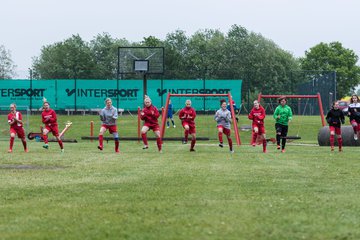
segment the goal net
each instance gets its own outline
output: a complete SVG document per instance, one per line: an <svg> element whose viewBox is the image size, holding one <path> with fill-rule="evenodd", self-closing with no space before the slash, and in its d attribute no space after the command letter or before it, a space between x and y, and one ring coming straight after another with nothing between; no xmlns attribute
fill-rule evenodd
<svg viewBox="0 0 360 240"><path fill-rule="evenodd" d="M275 99L275 101L266 101L263 105L266 111L270 111L274 112L275 109L278 105L277 98L284 97L288 99L287 105L292 105L292 110L294 114L299 115L320 115L323 127L325 125L325 121L323 108L320 94L314 95L262 95L261 92L258 96L258 101L269 99Z"/></svg>
<svg viewBox="0 0 360 240"><path fill-rule="evenodd" d="M189 98L192 102L192 106L195 110L197 112L197 116L195 120L196 124L196 131L197 139L202 140L213 140L217 139L217 132L216 123L214 119L215 112L220 108L220 99L225 99L229 103L233 101L230 93L226 94L174 94L168 93L165 106L162 112L161 131L161 136L164 141L169 140L173 138L181 140L183 136L183 129L179 118L177 113L185 106L185 101ZM232 124L231 124L233 135L235 138L238 145L242 144L241 143L237 125L235 109L234 109L232 104L230 104L230 109L232 117ZM167 119L169 108L169 103L170 99L173 106L175 106L173 118L176 126L175 129L172 124L170 119ZM214 104L206 104L210 101L213 101L217 102L217 108L207 108L208 105L214 106ZM170 121L170 125L167 129L167 121ZM166 134L166 129L169 131Z"/></svg>
<svg viewBox="0 0 360 240"><path fill-rule="evenodd" d="M258 100L264 108L267 114L273 114L276 108L279 104L277 99L284 96L287 100L287 104L292 108L293 115L297 115L292 124L293 126L298 125L295 127L291 127L289 130L289 138L294 137L295 140L302 132L304 133L308 131L309 124L318 124L313 121L306 121L305 116L320 116L322 126L326 125L321 97L319 93L316 95L262 95L261 92L258 96ZM314 135L315 140L317 133L313 133Z"/></svg>

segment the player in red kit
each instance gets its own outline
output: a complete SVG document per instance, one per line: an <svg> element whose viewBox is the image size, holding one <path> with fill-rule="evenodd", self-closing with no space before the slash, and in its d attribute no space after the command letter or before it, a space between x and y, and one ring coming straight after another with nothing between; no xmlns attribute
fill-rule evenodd
<svg viewBox="0 0 360 240"><path fill-rule="evenodd" d="M195 124L196 112L191 106L191 100L186 100L185 104L186 106L182 109L181 109L179 113L179 117L182 122L182 125L185 130L184 131L184 135L183 144L187 144L188 138L189 132L192 136L191 144L190 149L190 151L195 151L194 147L196 142L196 128Z"/></svg>
<svg viewBox="0 0 360 240"><path fill-rule="evenodd" d="M45 125L43 129L43 135L44 143L43 148L48 149L48 133L51 132L55 138L56 138L61 149L61 152L64 152L64 149L62 141L59 136L58 126L57 121L57 116L54 110L50 108L50 104L46 101L45 100L43 104L42 121Z"/></svg>
<svg viewBox="0 0 360 240"><path fill-rule="evenodd" d="M147 96L145 96L144 102L145 106L140 113L140 117L144 122L143 126L141 130L141 134L144 145L143 149L148 149L147 133L149 130L153 130L153 131L156 136L157 145L159 152L162 152L162 144L160 134L160 128L158 122L158 118L160 115L158 109L154 106L152 104L151 99Z"/></svg>
<svg viewBox="0 0 360 240"><path fill-rule="evenodd" d="M22 115L20 112L16 111L16 104L12 103L11 105L10 103L10 112L8 115L8 122L10 126L10 146L8 152L12 154L15 135L17 135L19 139L21 139L24 149L25 152L28 152L24 128L23 129Z"/></svg>
<svg viewBox="0 0 360 240"><path fill-rule="evenodd" d="M266 153L266 144L267 146L266 137L264 123L264 119L266 115L265 110L260 104L256 99L254 102L254 106L248 116L249 119L253 121L252 124L252 140L251 142L254 147L256 144L256 139L260 136L261 136L263 147L263 152Z"/></svg>

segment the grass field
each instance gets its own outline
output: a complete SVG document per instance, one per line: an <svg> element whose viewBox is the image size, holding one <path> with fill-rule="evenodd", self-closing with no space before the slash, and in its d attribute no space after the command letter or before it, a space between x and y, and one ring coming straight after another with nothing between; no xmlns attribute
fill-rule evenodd
<svg viewBox="0 0 360 240"><path fill-rule="evenodd" d="M198 142L195 154L188 151L189 146L176 142L165 142L163 155L158 153L154 142L150 142L150 148L143 152L141 142L120 142L122 154L114 154L112 141L106 144L103 152L96 150L97 142L81 141L80 136L89 135L89 121L94 120L97 132L99 125L97 116L59 116L59 122L73 121L74 127L66 134L66 138L76 138L80 142L65 144L65 153L61 155L57 143L50 143L50 150L42 150L42 143L29 141L30 153L24 153L18 139L15 144L14 153L7 155L8 141L0 141L0 186L1 190L0 207L0 239L360 239L360 195L359 188L360 174L359 147L345 147L342 153L337 152L331 153L329 147L316 147L318 130L321 126L319 117L295 117L290 129L290 135L299 134L303 139L289 144L285 154L278 153L273 144L269 144L267 154L261 153L261 147L249 147L250 132L240 132L243 145L235 147L235 153L231 155L226 148L220 149L214 141ZM198 117L198 132L216 137L216 130L210 117ZM136 135L136 119L127 116L120 119L119 126L125 136ZM30 130L40 128L39 116L30 116ZM167 135L177 136L181 130L180 125L167 131ZM274 135L272 118L267 120L268 136ZM2 138L6 137L6 129L2 123ZM242 116L240 124L250 124Z"/></svg>

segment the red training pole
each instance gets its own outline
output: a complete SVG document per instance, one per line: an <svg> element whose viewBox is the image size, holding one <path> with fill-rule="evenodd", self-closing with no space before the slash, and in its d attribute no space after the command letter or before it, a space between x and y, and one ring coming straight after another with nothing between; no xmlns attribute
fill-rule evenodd
<svg viewBox="0 0 360 240"><path fill-rule="evenodd" d="M320 93L317 93L317 95L319 107L321 118L323 128L325 126L326 126L324 115L322 103Z"/></svg>
<svg viewBox="0 0 360 240"><path fill-rule="evenodd" d="M232 102L233 102L232 97L230 91L228 94L228 97L230 105L231 112L233 123L237 145L241 145L241 142L238 129L237 125L235 112L234 109Z"/></svg>
<svg viewBox="0 0 360 240"><path fill-rule="evenodd" d="M90 123L90 136L93 137L94 135L94 123L92 120ZM91 142L93 142L93 140L91 137Z"/></svg>
<svg viewBox="0 0 360 240"><path fill-rule="evenodd" d="M161 139L163 139L165 131L165 127L167 114L168 112L168 108L170 97L170 93L168 92L166 100L165 110L164 110L162 115L161 130L160 128L161 132L160 133Z"/></svg>
<svg viewBox="0 0 360 240"><path fill-rule="evenodd" d="M140 118L140 114L141 110L139 106L138 108L138 115L137 113L138 117L138 122L137 126L138 134L138 143L140 143L140 137L141 139L140 130L140 123L141 119Z"/></svg>

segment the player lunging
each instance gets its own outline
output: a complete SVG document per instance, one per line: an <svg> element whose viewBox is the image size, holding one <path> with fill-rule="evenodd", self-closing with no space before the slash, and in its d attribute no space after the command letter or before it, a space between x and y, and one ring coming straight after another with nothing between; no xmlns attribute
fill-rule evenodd
<svg viewBox="0 0 360 240"><path fill-rule="evenodd" d="M156 136L157 146L160 153L162 152L162 145L160 133L160 128L158 122L158 118L160 115L158 110L154 105L153 107L151 99L147 96L145 96L144 103L145 106L140 113L140 117L144 122L144 124L141 130L141 134L144 145L143 149L148 149L147 131L152 130Z"/></svg>
<svg viewBox="0 0 360 240"><path fill-rule="evenodd" d="M263 148L263 152L266 153L266 144L267 146L266 137L264 123L265 115L266 117L265 110L262 106L261 106L257 100L253 101L254 106L248 116L249 119L252 120L252 145L255 146L256 144L256 140L259 136L262 140Z"/></svg>
<svg viewBox="0 0 360 240"><path fill-rule="evenodd" d="M118 118L118 114L117 110L112 104L112 100L108 97L105 101L106 106L99 112L100 118L102 122L101 129L100 127L99 135L98 140L99 138L99 144L98 148L99 150L103 150L103 136L106 131L109 130L109 133L113 135L115 144L115 152L117 153L121 152L119 150L119 137L117 129L117 125L116 122Z"/></svg>
<svg viewBox="0 0 360 240"><path fill-rule="evenodd" d="M331 151L334 151L334 143L335 133L337 136L338 144L340 153L342 150L342 143L341 128L341 124L344 124L345 120L343 112L339 109L339 105L337 101L333 102L331 110L327 113L326 119L329 125L330 133L330 141Z"/></svg>
<svg viewBox="0 0 360 240"><path fill-rule="evenodd" d="M17 135L19 139L21 139L24 149L25 152L28 152L24 128L23 129L22 115L20 112L16 111L16 105L17 104L14 103L10 104L10 112L8 115L8 123L10 126L10 146L8 152L12 154L15 136Z"/></svg>
<svg viewBox="0 0 360 240"><path fill-rule="evenodd" d="M195 123L196 113L195 109L191 107L191 100L186 100L184 108L180 110L179 115L179 119L181 120L183 128L184 128L184 135L183 144L186 144L188 140L188 135L191 134L192 138L191 142L190 149L191 152L195 151L194 146L195 148L196 140L196 128Z"/></svg>
<svg viewBox="0 0 360 240"><path fill-rule="evenodd" d="M232 140L230 136L231 132L231 112L227 109L227 105L226 100L222 99L221 101L220 99L220 104L221 108L220 109L216 111L214 118L217 123L219 145L222 149L223 145L223 133L226 135L228 142L230 153L234 153Z"/></svg>
<svg viewBox="0 0 360 240"><path fill-rule="evenodd" d="M64 151L63 143L59 136L58 125L57 120L57 116L54 110L50 108L50 106L49 102L45 101L44 101L43 105L42 120L45 126L43 129L43 135L44 143L43 148L47 149L49 148L48 141L48 134L50 131L57 140L61 150L61 152L65 152Z"/></svg>

